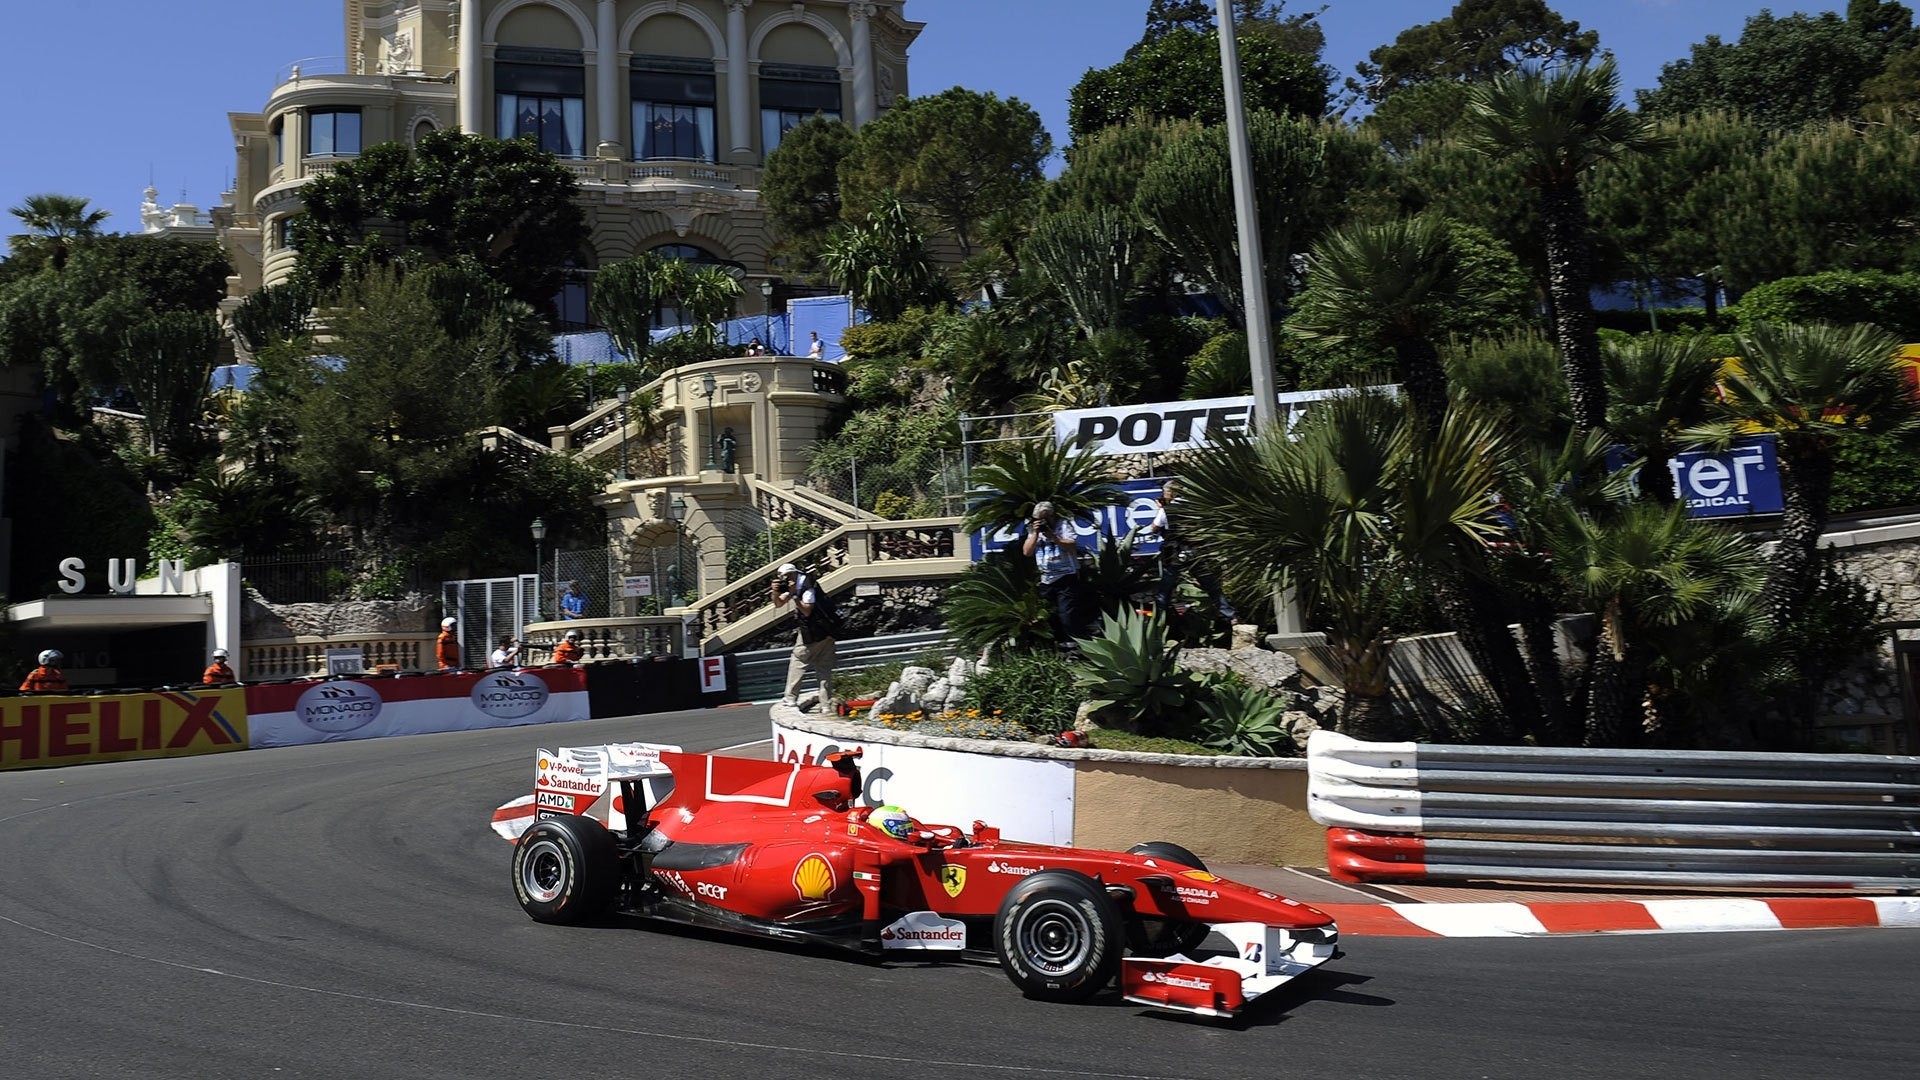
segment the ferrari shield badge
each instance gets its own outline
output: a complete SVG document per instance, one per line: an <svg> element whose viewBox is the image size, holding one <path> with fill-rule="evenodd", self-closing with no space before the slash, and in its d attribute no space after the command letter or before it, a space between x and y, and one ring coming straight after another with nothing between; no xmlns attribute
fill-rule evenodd
<svg viewBox="0 0 1920 1080"><path fill-rule="evenodd" d="M965 888L967 873L966 867L954 865L946 865L941 867L938 873L938 877L945 891L949 897L957 897Z"/></svg>

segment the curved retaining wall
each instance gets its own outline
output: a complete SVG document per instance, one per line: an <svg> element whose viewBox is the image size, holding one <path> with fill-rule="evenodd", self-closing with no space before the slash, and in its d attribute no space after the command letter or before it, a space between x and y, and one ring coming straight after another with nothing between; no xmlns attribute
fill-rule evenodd
<svg viewBox="0 0 1920 1080"><path fill-rule="evenodd" d="M1171 840L1212 861L1325 866L1325 831L1308 814L1306 761L1298 758L1239 758L1047 747L1039 744L928 737L812 716L776 704L771 714L775 758L816 761L835 749L862 748L868 804L894 803L929 821L968 826L976 817L999 827L1011 839L1119 850L1145 840Z"/></svg>

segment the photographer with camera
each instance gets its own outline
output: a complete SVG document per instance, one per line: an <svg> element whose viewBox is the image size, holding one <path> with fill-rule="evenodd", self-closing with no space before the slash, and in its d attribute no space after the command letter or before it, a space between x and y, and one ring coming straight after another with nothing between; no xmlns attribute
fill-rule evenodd
<svg viewBox="0 0 1920 1080"><path fill-rule="evenodd" d="M797 707L801 682L810 668L820 681L819 709L830 709L832 701L832 672L836 650L836 638L840 629L838 613L826 591L793 563L780 565L772 584L772 600L777 607L793 601L798 634L791 655L785 693L779 704Z"/></svg>
<svg viewBox="0 0 1920 1080"><path fill-rule="evenodd" d="M1040 574L1040 594L1047 607L1056 642L1062 651L1075 651L1074 640L1086 634L1090 623L1088 616L1091 606L1086 601L1078 571L1079 540L1074 524L1059 518L1051 501L1040 501L1035 505L1022 548L1023 554L1034 557Z"/></svg>

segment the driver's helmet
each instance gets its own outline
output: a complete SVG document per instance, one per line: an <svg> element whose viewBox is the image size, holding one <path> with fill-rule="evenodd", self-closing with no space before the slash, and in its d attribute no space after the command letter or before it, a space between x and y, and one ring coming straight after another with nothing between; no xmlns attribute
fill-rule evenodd
<svg viewBox="0 0 1920 1080"><path fill-rule="evenodd" d="M58 665L64 661L63 655L59 650L50 649L39 652L38 663L42 666Z"/></svg>
<svg viewBox="0 0 1920 1080"><path fill-rule="evenodd" d="M875 808L870 814L867 821L870 826L895 839L906 841L910 836L913 828L913 819L901 807L890 805Z"/></svg>

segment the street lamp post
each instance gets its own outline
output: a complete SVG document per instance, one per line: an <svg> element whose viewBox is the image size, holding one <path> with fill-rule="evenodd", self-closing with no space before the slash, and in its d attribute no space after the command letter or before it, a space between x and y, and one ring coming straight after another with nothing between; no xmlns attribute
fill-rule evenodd
<svg viewBox="0 0 1920 1080"><path fill-rule="evenodd" d="M763 310L764 338L771 352L774 341L774 336L771 331L772 299L775 287L773 280L769 278L761 281L759 285L759 290L763 298Z"/></svg>
<svg viewBox="0 0 1920 1080"><path fill-rule="evenodd" d="M540 583L542 565L544 557L543 544L546 533L546 526L542 518L537 517L531 522L530 531L536 545L534 615L534 621L541 621L541 606Z"/></svg>
<svg viewBox="0 0 1920 1080"><path fill-rule="evenodd" d="M617 479L624 481L631 479L628 457L628 434L630 389L622 383L617 392L617 396L620 406L621 440L621 465Z"/></svg>
<svg viewBox="0 0 1920 1080"><path fill-rule="evenodd" d="M683 496L676 495L670 502L670 513L675 525L675 534L676 540L674 558L671 564L674 574L674 583L673 590L676 603L681 602L683 582L682 576L684 549L683 525L687 511L687 503Z"/></svg>
<svg viewBox="0 0 1920 1080"><path fill-rule="evenodd" d="M715 458L715 444L713 418L713 403L717 388L717 378L710 372L702 376L702 386L708 402L708 429L706 470L713 470L718 468Z"/></svg>

